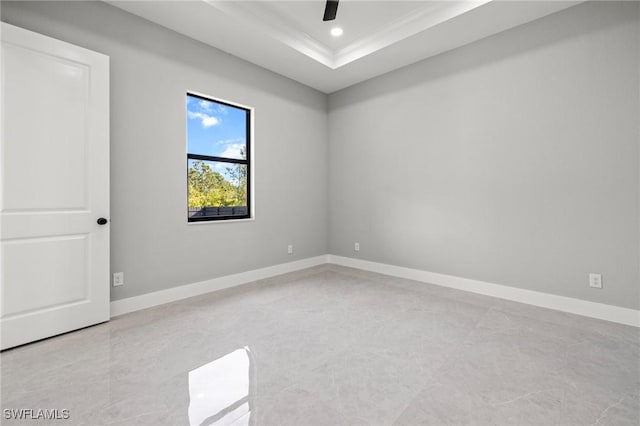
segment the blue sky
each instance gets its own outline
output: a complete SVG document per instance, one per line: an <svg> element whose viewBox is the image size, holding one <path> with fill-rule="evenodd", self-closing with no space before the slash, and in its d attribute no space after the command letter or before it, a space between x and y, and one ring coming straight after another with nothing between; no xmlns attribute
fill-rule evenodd
<svg viewBox="0 0 640 426"><path fill-rule="evenodd" d="M213 102L187 95L187 121L188 153L241 159L240 150L246 146L246 110Z"/></svg>

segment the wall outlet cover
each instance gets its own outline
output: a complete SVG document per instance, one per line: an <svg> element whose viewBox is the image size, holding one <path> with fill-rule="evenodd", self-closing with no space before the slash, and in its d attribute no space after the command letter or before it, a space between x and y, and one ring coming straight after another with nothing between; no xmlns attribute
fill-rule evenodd
<svg viewBox="0 0 640 426"><path fill-rule="evenodd" d="M602 288L602 275L600 274L596 274L593 273L589 274L589 286L593 288Z"/></svg>
<svg viewBox="0 0 640 426"><path fill-rule="evenodd" d="M124 273L122 272L118 272L113 274L113 287L125 285L124 284Z"/></svg>

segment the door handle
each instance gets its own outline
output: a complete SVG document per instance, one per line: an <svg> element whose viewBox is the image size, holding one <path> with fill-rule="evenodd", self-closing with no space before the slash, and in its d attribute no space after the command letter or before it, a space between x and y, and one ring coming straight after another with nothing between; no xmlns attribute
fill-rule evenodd
<svg viewBox="0 0 640 426"><path fill-rule="evenodd" d="M108 220L105 218L102 217L98 219L97 222L100 225L104 225L108 223Z"/></svg>

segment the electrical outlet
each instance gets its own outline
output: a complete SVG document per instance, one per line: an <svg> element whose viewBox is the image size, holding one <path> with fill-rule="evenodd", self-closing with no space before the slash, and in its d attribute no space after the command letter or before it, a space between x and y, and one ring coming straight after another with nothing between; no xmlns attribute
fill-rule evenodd
<svg viewBox="0 0 640 426"><path fill-rule="evenodd" d="M113 274L113 286L120 286L124 285L124 273L122 272L118 272Z"/></svg>
<svg viewBox="0 0 640 426"><path fill-rule="evenodd" d="M360 246L359 242L355 242L354 245L354 251L360 251Z"/></svg>
<svg viewBox="0 0 640 426"><path fill-rule="evenodd" d="M589 274L589 286L593 288L602 288L602 275L600 274L596 274L593 273Z"/></svg>
<svg viewBox="0 0 640 426"><path fill-rule="evenodd" d="M287 250L288 255L292 255L293 253L293 245L288 245Z"/></svg>

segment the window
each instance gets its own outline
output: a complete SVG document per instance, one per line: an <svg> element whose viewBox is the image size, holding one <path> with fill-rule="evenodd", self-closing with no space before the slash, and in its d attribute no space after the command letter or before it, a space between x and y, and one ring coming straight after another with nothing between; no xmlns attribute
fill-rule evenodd
<svg viewBox="0 0 640 426"><path fill-rule="evenodd" d="M187 146L188 222L250 218L251 214L251 109L212 99L187 92Z"/></svg>

